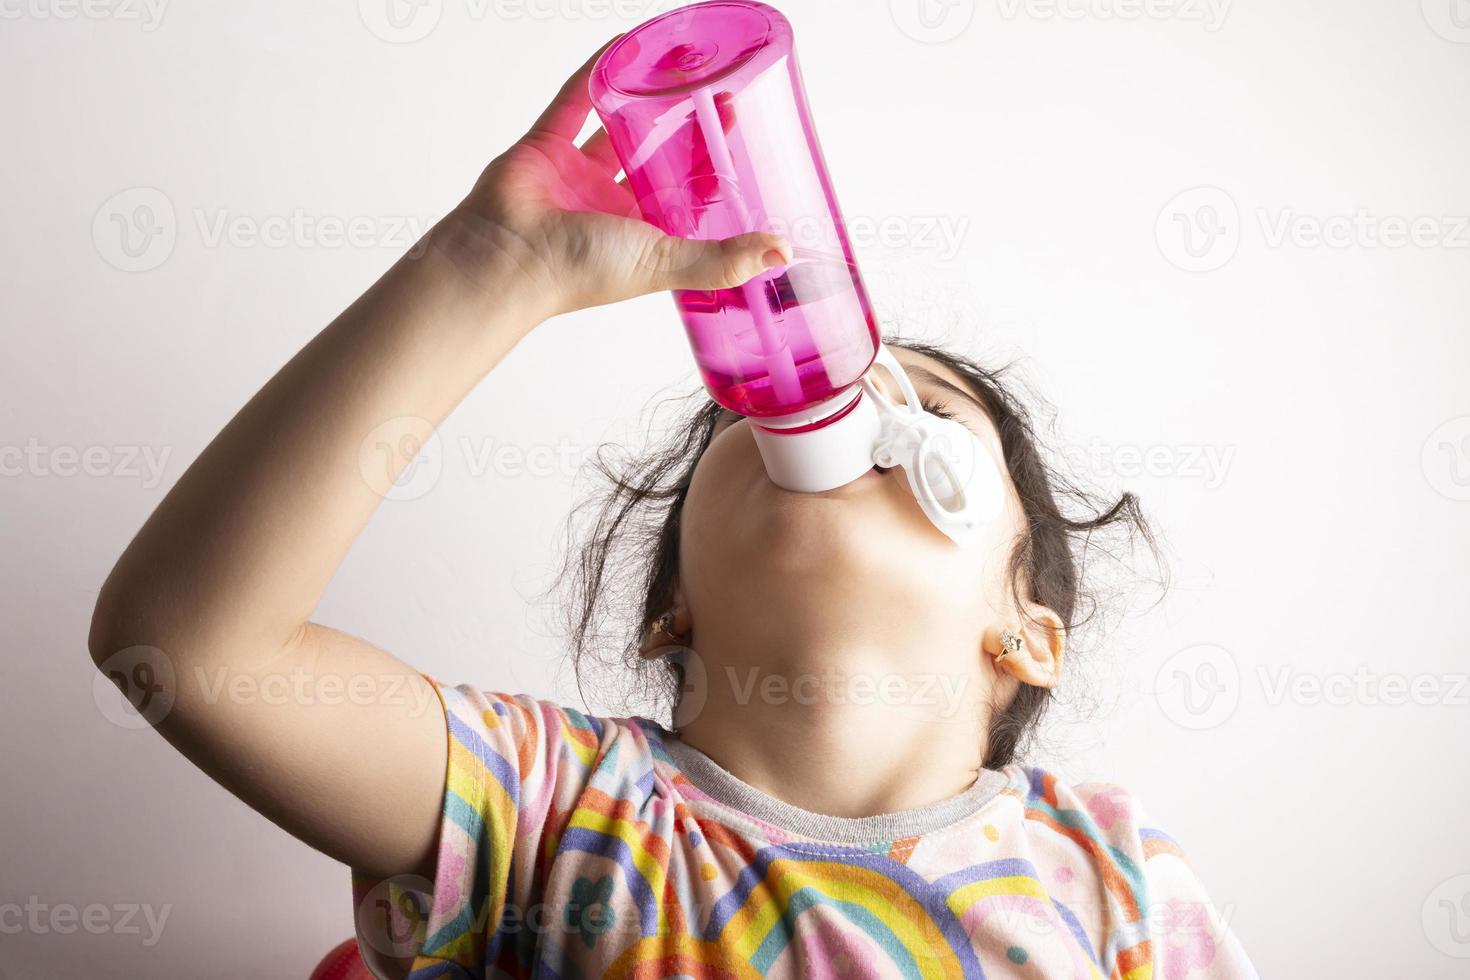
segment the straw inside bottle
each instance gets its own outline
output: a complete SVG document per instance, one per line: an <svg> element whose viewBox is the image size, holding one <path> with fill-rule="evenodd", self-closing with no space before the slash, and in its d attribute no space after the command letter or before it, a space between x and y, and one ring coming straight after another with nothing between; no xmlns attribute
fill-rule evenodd
<svg viewBox="0 0 1470 980"><path fill-rule="evenodd" d="M780 399L789 403L801 402L804 396L793 355L777 328L765 292L766 277L762 275L744 284L740 289L750 312L771 383ZM729 202L736 211L740 226L753 231L749 210L738 191L739 183L732 180L736 172L712 92L708 87L702 87L691 93L698 123L718 179L733 183L736 191L729 196Z"/></svg>

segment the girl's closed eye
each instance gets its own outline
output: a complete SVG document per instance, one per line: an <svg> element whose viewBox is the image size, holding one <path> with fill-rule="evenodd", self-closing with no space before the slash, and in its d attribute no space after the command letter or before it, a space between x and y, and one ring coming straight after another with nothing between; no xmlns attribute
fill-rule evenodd
<svg viewBox="0 0 1470 980"><path fill-rule="evenodd" d="M942 419L946 419L955 420L953 411L946 411L940 407L938 401L933 401L919 400L919 407L926 411L933 416L938 416Z"/></svg>
<svg viewBox="0 0 1470 980"><path fill-rule="evenodd" d="M941 418L958 421L957 416L941 407L939 403L931 399L925 399L921 398L920 404L922 409Z"/></svg>

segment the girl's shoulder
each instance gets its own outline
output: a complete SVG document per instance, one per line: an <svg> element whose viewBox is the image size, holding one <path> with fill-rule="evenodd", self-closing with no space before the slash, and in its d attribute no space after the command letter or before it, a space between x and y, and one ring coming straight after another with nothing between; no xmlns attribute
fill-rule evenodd
<svg viewBox="0 0 1470 980"><path fill-rule="evenodd" d="M1070 782L1042 766L1005 766L1012 828L1022 832L1008 843L1001 826L999 844L1009 843L1029 873L1047 890L1053 907L1063 911L1123 975L1145 966L1154 967L1154 976L1188 976L1202 980L1253 978L1258 976L1230 926L1238 896L1212 894L1175 838L1160 827L1132 789L1116 782L1093 780Z"/></svg>
<svg viewBox="0 0 1470 980"><path fill-rule="evenodd" d="M1155 824L1139 796L1129 787L1117 782L1092 779L1070 783L1048 768L1013 764L1003 770L1009 778L1006 791L1022 804L1024 818L1033 829L1045 829L1078 842L1092 841L1147 858L1161 852L1169 852L1183 859L1183 852L1173 837Z"/></svg>
<svg viewBox="0 0 1470 980"><path fill-rule="evenodd" d="M480 689L467 684L448 685L429 677L444 706L450 742L472 755L515 760L517 773L522 779L555 771L560 782L575 782L579 775L585 779L596 765L632 766L647 769L660 752L663 730L657 723L637 716L619 717L590 713L559 702L529 694Z"/></svg>

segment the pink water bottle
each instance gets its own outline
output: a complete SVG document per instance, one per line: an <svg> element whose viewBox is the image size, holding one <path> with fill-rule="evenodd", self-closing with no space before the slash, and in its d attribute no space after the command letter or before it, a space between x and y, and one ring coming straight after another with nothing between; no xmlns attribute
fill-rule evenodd
<svg viewBox="0 0 1470 980"><path fill-rule="evenodd" d="M644 219L671 235L712 241L758 230L781 234L793 245L793 260L735 289L674 292L703 382L718 403L748 418L768 474L781 487L811 493L843 485L871 469L880 416L860 383L876 356L880 339L811 120L788 20L774 8L752 0L717 0L675 9L637 27L609 47L592 70L591 97L621 162Z"/></svg>

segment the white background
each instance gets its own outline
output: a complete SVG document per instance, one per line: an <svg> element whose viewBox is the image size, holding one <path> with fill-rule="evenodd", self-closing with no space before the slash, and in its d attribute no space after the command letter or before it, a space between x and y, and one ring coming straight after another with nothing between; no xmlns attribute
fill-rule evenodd
<svg viewBox="0 0 1470 980"><path fill-rule="evenodd" d="M1069 776L1123 781L1180 842L1266 976L1452 977L1470 970L1466 650L1470 539L1470 229L1470 8L1463 0L1286 2L964 0L875 2L788 3L816 119L870 289L888 326L1008 360L1059 409L1058 442L1097 484L1137 489L1167 536L1177 580L1168 601L1120 627L1074 664L1096 709L1057 730L1041 762ZM352 932L348 874L240 805L150 733L111 722L84 647L91 606L112 563L162 495L240 405L410 243L405 220L425 226L458 200L485 162L521 133L571 70L605 39L657 10L634 2L423 0L391 25L384 1L135 4L0 0L0 74L6 94L0 148L0 448L0 612L7 627L0 691L0 909L125 904L169 912L158 942L113 923L98 936L0 917L0 977L305 977L319 955ZM667 296L556 320L526 340L442 428L441 474L427 493L382 507L334 580L316 618L366 636L441 678L570 698L549 604L533 602L556 568L559 529L580 489L571 470L476 469L486 449L589 451L603 439L637 439L652 399L698 383ZM251 236L296 215L308 230L271 245ZM366 243L335 244L330 223L365 220ZM1417 218L1418 241L1385 246Z"/></svg>

